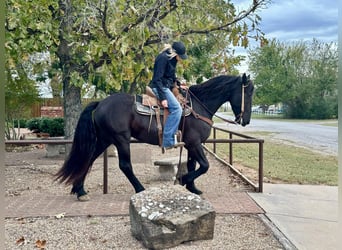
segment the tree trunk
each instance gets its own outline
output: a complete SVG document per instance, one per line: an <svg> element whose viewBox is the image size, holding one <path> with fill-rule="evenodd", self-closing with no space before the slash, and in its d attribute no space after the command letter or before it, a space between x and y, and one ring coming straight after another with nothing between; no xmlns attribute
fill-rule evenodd
<svg viewBox="0 0 342 250"><path fill-rule="evenodd" d="M63 89L64 97L63 101L64 111L64 126L65 138L68 139L72 139L74 134L74 133L80 113L82 109L81 96L81 92L80 88L75 86L70 83L70 77L68 80L66 77L64 81L63 79Z"/></svg>
<svg viewBox="0 0 342 250"><path fill-rule="evenodd" d="M66 139L72 139L82 107L81 98L81 88L76 86L72 84L71 79L71 75L73 68L71 57L72 57L71 48L69 45L71 42L66 39L68 34L72 33L73 20L72 17L72 4L70 0L60 0L59 3L60 23L59 32L59 41L60 41L57 52L57 55L60 61L60 67L62 70L63 95L64 97L63 101L64 111L64 130ZM66 148L67 155L70 151L70 144Z"/></svg>

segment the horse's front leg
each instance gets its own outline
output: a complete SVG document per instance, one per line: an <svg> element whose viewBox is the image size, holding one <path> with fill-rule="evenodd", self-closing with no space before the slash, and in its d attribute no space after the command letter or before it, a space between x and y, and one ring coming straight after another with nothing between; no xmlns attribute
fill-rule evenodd
<svg viewBox="0 0 342 250"><path fill-rule="evenodd" d="M138 193L145 190L145 189L135 175L133 171L132 165L131 165L130 161L128 161L120 159L119 161L119 166L121 170L125 175L133 186L135 190L136 193ZM120 158L120 156L118 157Z"/></svg>
<svg viewBox="0 0 342 250"><path fill-rule="evenodd" d="M187 189L191 192L196 194L201 195L203 192L196 187L194 181L194 180L187 183L182 183L180 184L185 184ZM196 161L194 157L192 157L188 154L187 168L188 172L194 172L196 169Z"/></svg>
<svg viewBox="0 0 342 250"><path fill-rule="evenodd" d="M191 192L199 195L203 192L197 188L194 183L194 180L200 176L208 171L209 167L209 163L204 153L203 149L201 145L198 146L191 149L188 149L188 161L187 163L188 173L182 177L180 181L182 185L186 185L186 188ZM200 166L197 171L196 168L196 162L198 162Z"/></svg>
<svg viewBox="0 0 342 250"><path fill-rule="evenodd" d="M120 170L123 172L133 186L135 190L136 193L146 190L134 174L131 162L130 151L130 147L129 143L121 143L116 146L118 151L119 165Z"/></svg>

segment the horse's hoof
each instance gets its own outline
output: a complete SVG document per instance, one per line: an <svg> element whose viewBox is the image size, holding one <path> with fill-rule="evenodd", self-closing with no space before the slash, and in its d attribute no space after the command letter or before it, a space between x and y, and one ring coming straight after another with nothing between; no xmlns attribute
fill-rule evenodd
<svg viewBox="0 0 342 250"><path fill-rule="evenodd" d="M85 201L89 201L90 199L89 195L85 194L86 195L82 195L78 197L77 196L78 201L85 202Z"/></svg>
<svg viewBox="0 0 342 250"><path fill-rule="evenodd" d="M174 181L174 185L180 184L178 185L184 186L186 184L183 180L182 177L178 178L180 177L176 177Z"/></svg>
<svg viewBox="0 0 342 250"><path fill-rule="evenodd" d="M192 193L199 195L201 195L203 192L195 187L195 185L188 185L190 184L186 185L186 189L187 189Z"/></svg>

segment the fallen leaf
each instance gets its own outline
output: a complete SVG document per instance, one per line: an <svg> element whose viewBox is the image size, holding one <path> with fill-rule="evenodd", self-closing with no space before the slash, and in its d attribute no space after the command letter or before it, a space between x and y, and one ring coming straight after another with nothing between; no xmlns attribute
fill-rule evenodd
<svg viewBox="0 0 342 250"><path fill-rule="evenodd" d="M16 241L16 245L20 246L26 244L26 241L24 237L23 236Z"/></svg>
<svg viewBox="0 0 342 250"><path fill-rule="evenodd" d="M45 249L46 245L46 240L37 240L36 243L36 248L43 249Z"/></svg>
<svg viewBox="0 0 342 250"><path fill-rule="evenodd" d="M90 236L89 239L91 241L96 241L98 239L96 237Z"/></svg>
<svg viewBox="0 0 342 250"><path fill-rule="evenodd" d="M55 218L60 219L65 217L65 213L62 213L55 215Z"/></svg>
<svg viewBox="0 0 342 250"><path fill-rule="evenodd" d="M17 218L15 219L19 222L17 223L24 224L26 223L24 218L20 217L21 218Z"/></svg>

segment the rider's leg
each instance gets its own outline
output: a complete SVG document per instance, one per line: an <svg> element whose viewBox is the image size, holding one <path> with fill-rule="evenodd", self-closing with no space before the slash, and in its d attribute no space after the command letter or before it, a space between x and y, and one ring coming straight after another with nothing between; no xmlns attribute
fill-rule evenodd
<svg viewBox="0 0 342 250"><path fill-rule="evenodd" d="M168 103L168 108L169 114L167 118L164 126L163 139L163 147L170 147L174 146L177 141L175 140L175 136L178 130L180 119L181 121L182 109L180 105L180 104L170 89L166 88L165 87L164 93L167 99Z"/></svg>

